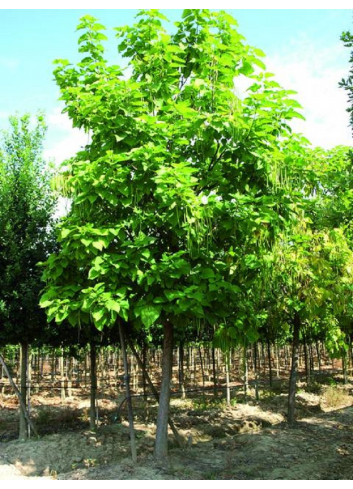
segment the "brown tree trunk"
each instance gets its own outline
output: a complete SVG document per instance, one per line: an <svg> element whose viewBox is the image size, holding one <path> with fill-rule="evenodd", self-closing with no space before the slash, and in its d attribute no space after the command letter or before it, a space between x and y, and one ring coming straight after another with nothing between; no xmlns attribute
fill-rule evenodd
<svg viewBox="0 0 353 489"><path fill-rule="evenodd" d="M30 418L25 405L22 399L21 393L17 387L9 371L1 354L0 355L0 363L8 379L10 384L14 390L15 393L19 401L20 407L21 410L28 424L32 429L33 433L38 437L39 437L38 433L34 425L32 420Z"/></svg>
<svg viewBox="0 0 353 489"><path fill-rule="evenodd" d="M310 342L308 347L309 357L309 362L310 374L315 371L314 357L312 343Z"/></svg>
<svg viewBox="0 0 353 489"><path fill-rule="evenodd" d="M225 356L225 363L226 383L226 400L227 406L230 406L231 404L230 383L229 372L229 358L230 352L228 351Z"/></svg>
<svg viewBox="0 0 353 489"><path fill-rule="evenodd" d="M142 378L143 394L144 400L147 401L147 381L146 377L147 363L147 346L145 342L143 343L142 352L142 364L141 368L142 372Z"/></svg>
<svg viewBox="0 0 353 489"><path fill-rule="evenodd" d="M173 326L167 321L164 325L163 355L162 358L162 378L157 419L157 426L154 456L157 461L163 462L166 458L168 454L168 423L169 413L170 391L170 387L172 375L173 341Z"/></svg>
<svg viewBox="0 0 353 489"><path fill-rule="evenodd" d="M56 362L55 349L54 347L52 351L51 366L51 381L54 385L56 373Z"/></svg>
<svg viewBox="0 0 353 489"><path fill-rule="evenodd" d="M69 398L73 397L72 396L72 383L73 365L73 359L71 356L67 361L67 393Z"/></svg>
<svg viewBox="0 0 353 489"><path fill-rule="evenodd" d="M137 460L136 446L134 429L133 414L131 398L130 389L130 381L129 383L130 378L128 368L128 364L126 348L123 328L119 320L119 334L122 351L124 368L124 377L126 393L128 412L129 427L130 435L130 443L132 460L135 464Z"/></svg>
<svg viewBox="0 0 353 489"><path fill-rule="evenodd" d="M61 401L64 402L66 397L65 390L65 381L64 368L64 364L63 349L61 349L60 358L59 357L60 373L60 381Z"/></svg>
<svg viewBox="0 0 353 489"><path fill-rule="evenodd" d="M0 377L1 389L1 394L4 395L5 393L5 379L4 370L2 364L1 365L1 373Z"/></svg>
<svg viewBox="0 0 353 489"><path fill-rule="evenodd" d="M86 390L87 386L87 377L88 361L87 357L88 355L86 351L84 354L83 377L84 377L84 387Z"/></svg>
<svg viewBox="0 0 353 489"><path fill-rule="evenodd" d="M300 320L298 313L295 313L293 327L293 332L292 355L292 362L290 376L289 385L288 408L288 423L293 424L295 420L295 404L296 388L296 384L298 365L299 342Z"/></svg>
<svg viewBox="0 0 353 489"><path fill-rule="evenodd" d="M204 367L204 363L202 355L201 347L198 347L200 361L200 365L202 378L203 394L204 393L205 385L205 376Z"/></svg>
<svg viewBox="0 0 353 489"><path fill-rule="evenodd" d="M28 361L28 343L21 343L20 348L20 367L21 371L20 390L21 397L23 405L25 410L27 409L27 383ZM27 440L28 434L28 430L27 421L23 409L20 409L19 414L19 439L23 441Z"/></svg>
<svg viewBox="0 0 353 489"><path fill-rule="evenodd" d="M320 375L321 373L321 355L320 344L318 340L316 343L317 356L318 360L318 368Z"/></svg>
<svg viewBox="0 0 353 489"><path fill-rule="evenodd" d="M347 365L347 353L345 350L342 355L342 370L344 382L345 386L348 382Z"/></svg>
<svg viewBox="0 0 353 489"><path fill-rule="evenodd" d="M217 388L218 382L216 370L215 347L212 347L212 364L213 382L213 393L215 398L217 398L218 392Z"/></svg>
<svg viewBox="0 0 353 489"><path fill-rule="evenodd" d="M245 401L247 401L248 391L248 369L247 352L247 348L245 345L243 348L243 355L242 359L243 369L243 379L244 395Z"/></svg>
<svg viewBox="0 0 353 489"><path fill-rule="evenodd" d="M259 357L261 360L261 361L263 368L264 377L266 377L266 364L265 351L263 342L261 342L261 355L260 353Z"/></svg>
<svg viewBox="0 0 353 489"><path fill-rule="evenodd" d="M183 342L180 342L179 347L179 387L182 393L181 398L184 399L186 398L185 386L184 365L184 349Z"/></svg>
<svg viewBox="0 0 353 489"><path fill-rule="evenodd" d="M306 383L309 384L310 382L310 366L309 357L307 341L304 335L303 341L304 357L305 365Z"/></svg>
<svg viewBox="0 0 353 489"><path fill-rule="evenodd" d="M253 348L253 363L254 379L255 393L255 397L256 401L259 401L259 397L258 378L257 357L257 345L258 344L254 343Z"/></svg>
<svg viewBox="0 0 353 489"><path fill-rule="evenodd" d="M269 377L269 384L272 389L273 383L273 375L272 370L271 351L271 344L269 339L267 339L267 355L268 359Z"/></svg>
<svg viewBox="0 0 353 489"><path fill-rule="evenodd" d="M96 428L96 403L97 381L97 361L96 346L93 341L90 344L90 379L91 383L90 394L90 428L93 432Z"/></svg>
<svg viewBox="0 0 353 489"><path fill-rule="evenodd" d="M278 343L275 344L276 360L276 375L277 379L280 378L280 354L279 347Z"/></svg>
<svg viewBox="0 0 353 489"><path fill-rule="evenodd" d="M139 356L132 342L128 338L128 344L136 359L141 369L143 370L144 376L149 386L151 391L157 402L159 402L159 396L157 390L153 384L151 379L146 369L146 366L143 365L143 362ZM168 422L171 429L179 446L182 447L183 445L183 439L179 434L170 416Z"/></svg>

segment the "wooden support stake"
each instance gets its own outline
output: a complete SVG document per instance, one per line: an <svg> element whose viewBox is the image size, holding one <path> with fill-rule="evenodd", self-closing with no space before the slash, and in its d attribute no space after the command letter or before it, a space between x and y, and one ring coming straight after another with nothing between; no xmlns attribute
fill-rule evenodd
<svg viewBox="0 0 353 489"><path fill-rule="evenodd" d="M14 382L10 373L1 354L0 355L0 362L7 377L8 377L9 381L15 392L19 400L21 410L26 419L34 434L39 438L39 435L34 425L32 420L31 420L27 411L21 395L19 390Z"/></svg>
<svg viewBox="0 0 353 489"><path fill-rule="evenodd" d="M132 403L131 398L129 381L130 379L128 368L127 354L126 350L125 341L124 331L120 321L119 322L119 333L122 353L123 357L124 371L124 377L126 393L128 409L128 416L129 424L130 438L131 454L133 462L136 463L137 459L136 446L134 429L133 416Z"/></svg>

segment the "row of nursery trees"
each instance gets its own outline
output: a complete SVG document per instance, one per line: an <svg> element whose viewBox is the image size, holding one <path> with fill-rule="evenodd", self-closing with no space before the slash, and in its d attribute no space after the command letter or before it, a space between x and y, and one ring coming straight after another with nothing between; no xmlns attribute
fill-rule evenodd
<svg viewBox="0 0 353 489"><path fill-rule="evenodd" d="M81 61L75 64L57 59L54 73L67 114L75 127L88 132L91 141L53 176L40 157L45 127L42 116L38 117L35 129L31 129L29 116L11 118L11 131L3 137L0 158L0 344L21 343L24 357L29 344L57 345L90 344L93 351L97 341L135 348L146 343L162 346L162 367L155 448L155 459L166 458L172 357L173 347L197 337L226 352L236 346L249 347L259 340L292 342L288 421L293 422L299 342L323 341L332 355L344 357L351 343L353 314L352 151L344 146L327 151L311 147L308 141L290 130L291 119L302 117L292 91L283 89L265 69L262 51L249 46L237 30L237 23L228 13L186 9L170 34L166 19L158 10L140 11L135 25L116 28L118 50L125 66L108 63L104 54L105 28L88 14L78 24ZM53 219L55 200L50 181L56 193L70 200L71 209L57 224ZM351 75L340 83L352 96ZM341 38L351 48L352 36L346 32Z"/></svg>

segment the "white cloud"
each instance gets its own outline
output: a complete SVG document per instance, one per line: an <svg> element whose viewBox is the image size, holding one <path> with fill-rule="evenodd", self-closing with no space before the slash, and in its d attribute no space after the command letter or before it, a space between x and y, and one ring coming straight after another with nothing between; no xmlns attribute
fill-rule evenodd
<svg viewBox="0 0 353 489"><path fill-rule="evenodd" d="M79 151L89 142L89 135L83 131L73 127L69 117L61 112L61 107L56 107L47 117L48 133L43 154L46 160L54 160L56 164L60 164L67 159L74 156Z"/></svg>
<svg viewBox="0 0 353 489"><path fill-rule="evenodd" d="M48 125L53 126L57 129L69 131L72 129L72 123L68 116L64 113L62 111L62 107L56 106L52 111L49 115L48 114L47 121Z"/></svg>
<svg viewBox="0 0 353 489"><path fill-rule="evenodd" d="M76 129L71 129L72 132L65 136L58 142L46 147L43 152L44 158L53 161L58 164L72 157L79 151L87 144L88 140L87 134L83 133Z"/></svg>
<svg viewBox="0 0 353 489"><path fill-rule="evenodd" d="M21 62L17 59L8 57L0 56L0 67L5 69L8 70L14 71L15 70L19 67L20 63Z"/></svg>
<svg viewBox="0 0 353 489"><path fill-rule="evenodd" d="M71 208L71 200L63 197L59 197L56 209L56 211L53 217L56 219L60 219L68 214Z"/></svg>
<svg viewBox="0 0 353 489"><path fill-rule="evenodd" d="M5 111L0 111L0 120L4 120L8 121L9 118L11 114L9 113L11 112Z"/></svg>
<svg viewBox="0 0 353 489"><path fill-rule="evenodd" d="M329 48L322 47L314 40L304 34L299 38L279 49L277 53L264 59L268 71L274 73L274 78L286 89L291 89L299 92L293 97L301 103L306 121L294 120L291 124L294 131L304 134L314 146L320 146L327 148L342 144L347 145L353 145L351 128L348 126L349 118L346 110L348 106L346 92L338 86L338 81L348 76L349 66L346 49L341 42ZM62 107L57 107L47 116L48 128L48 135L44 155L48 159L54 160L58 164L73 156L89 142L89 136L83 131L73 128L70 120L66 114L61 114ZM248 85L248 80L243 76L244 80L237 78L237 92L240 97Z"/></svg>
<svg viewBox="0 0 353 489"><path fill-rule="evenodd" d="M293 42L273 56L266 58L267 70L275 74L275 79L286 89L292 89L298 92L294 97L303 107L302 112L307 121L295 120L292 124L293 130L304 134L314 146L320 146L327 148L342 144L347 145L353 145L351 130L348 126L349 119L346 110L348 106L346 92L338 86L338 82L348 74L349 66L343 55L344 47L338 44L330 48L323 48L304 36Z"/></svg>

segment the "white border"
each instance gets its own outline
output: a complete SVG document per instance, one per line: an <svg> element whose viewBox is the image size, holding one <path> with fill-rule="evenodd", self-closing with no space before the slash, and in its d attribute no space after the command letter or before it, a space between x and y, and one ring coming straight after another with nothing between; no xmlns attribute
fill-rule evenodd
<svg viewBox="0 0 353 489"><path fill-rule="evenodd" d="M226 9L230 7L237 9L262 9L266 10L273 9L279 9L284 10L293 9L298 10L302 9L307 10L327 10L348 9L353 11L352 0L338 0L334 3L328 2L322 2L321 4L316 0L300 0L283 2L283 0L246 0L236 1L233 5L229 5L230 2L224 2L220 5L206 0L193 2L192 8L209 8ZM50 3L43 0L35 0L30 2L23 0L14 0L11 2L2 1L0 10L7 9L58 9L62 10L81 9L87 10L94 9L125 10L117 8L112 9L112 6L119 7L119 4L124 2L113 2L110 0L102 0L98 2L95 0L74 0L70 1L66 0L58 1L52 0ZM152 7L161 9L177 7L179 9L190 8L190 1L166 2L156 2L156 5L150 5L155 3L144 0L129 0L129 9L148 9ZM320 9L315 8L320 4Z"/></svg>

